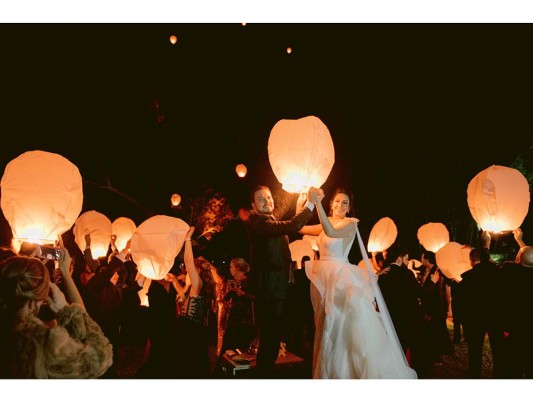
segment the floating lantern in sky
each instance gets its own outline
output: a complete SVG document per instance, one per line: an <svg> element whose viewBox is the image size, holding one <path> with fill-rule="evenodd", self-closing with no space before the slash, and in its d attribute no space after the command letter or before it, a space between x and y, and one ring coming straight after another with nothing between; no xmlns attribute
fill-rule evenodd
<svg viewBox="0 0 533 400"><path fill-rule="evenodd" d="M173 45L177 43L177 37L175 35L171 35L169 38L171 44Z"/></svg>
<svg viewBox="0 0 533 400"><path fill-rule="evenodd" d="M173 266L176 257L179 253L183 245L185 236L190 226L182 220L178 218L161 215L156 215L141 223L132 236L131 243L131 255L141 274L150 279L159 280L163 279Z"/></svg>
<svg viewBox="0 0 533 400"><path fill-rule="evenodd" d="M447 278L459 281L463 279L459 276L464 272L472 268L469 259L470 248L468 246L464 246L456 242L449 242L436 252L436 261L441 271Z"/></svg>
<svg viewBox="0 0 533 400"><path fill-rule="evenodd" d="M434 252L435 253L444 245L449 242L449 233L445 225L441 223L435 223L431 222L421 226L417 232L417 236L419 243L423 246L425 250Z"/></svg>
<svg viewBox="0 0 533 400"><path fill-rule="evenodd" d="M494 165L477 174L470 182L467 189L467 201L472 216L482 230L496 232L511 231L520 227L528 212L530 199L529 184L521 172L513 168L498 165Z"/></svg>
<svg viewBox="0 0 533 400"><path fill-rule="evenodd" d="M181 196L178 194L173 194L171 197L171 203L173 207L177 207L181 202Z"/></svg>
<svg viewBox="0 0 533 400"><path fill-rule="evenodd" d="M291 54L292 52L292 48L291 47L287 47L286 52L288 53L286 54Z"/></svg>
<svg viewBox="0 0 533 400"><path fill-rule="evenodd" d="M90 248L93 259L106 256L108 252L111 239L112 229L112 224L108 217L103 214L93 210L81 214L74 224L73 231L75 241L83 254L86 247L85 235L90 233L90 239L91 241Z"/></svg>
<svg viewBox="0 0 533 400"><path fill-rule="evenodd" d="M235 169L237 174L240 178L244 178L246 176L247 172L247 167L243 164L238 164Z"/></svg>
<svg viewBox="0 0 533 400"><path fill-rule="evenodd" d="M112 224L112 235L116 235L115 244L116 247L119 252L125 248L127 243L131 238L136 229L135 221L125 217L118 217Z"/></svg>
<svg viewBox="0 0 533 400"><path fill-rule="evenodd" d="M310 242L302 239L293 241L289 244L289 248L291 253L291 257L292 261L296 261L297 265L297 269L301 269L303 266L301 262L304 256L308 256L310 260L314 260L314 252Z"/></svg>
<svg viewBox="0 0 533 400"><path fill-rule="evenodd" d="M7 165L1 181L1 208L5 217L11 228L13 236L12 243L14 250L18 252L23 241L42 244L54 244L62 234L70 229L81 211L83 202L83 188L81 175L77 167L64 157L57 154L36 150L26 152L11 160Z"/></svg>
<svg viewBox="0 0 533 400"><path fill-rule="evenodd" d="M397 228L393 220L388 217L384 217L379 220L373 227L370 233L367 247L369 252L381 252L389 248L393 244L396 239L397 235Z"/></svg>
<svg viewBox="0 0 533 400"><path fill-rule="evenodd" d="M240 24L243 26L246 26L247 23L244 22Z"/></svg>
<svg viewBox="0 0 533 400"><path fill-rule="evenodd" d="M321 120L313 115L295 120L284 119L277 122L270 132L268 143L268 155L271 166L276 177L286 191L295 193L307 192L310 186L321 187L328 177L332 169L335 159L335 155L333 143L329 130Z"/></svg>

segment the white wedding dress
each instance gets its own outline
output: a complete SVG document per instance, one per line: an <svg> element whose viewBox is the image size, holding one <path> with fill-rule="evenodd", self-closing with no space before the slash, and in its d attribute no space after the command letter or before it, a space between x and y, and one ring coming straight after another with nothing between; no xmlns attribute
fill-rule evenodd
<svg viewBox="0 0 533 400"><path fill-rule="evenodd" d="M377 277L372 270L357 228L356 230L360 246L366 265L366 269L349 263L347 256L353 244L354 238L349 242L343 251L343 238L330 238L322 232L318 237L320 260L307 261L305 267L307 275L311 281L311 298L315 314L315 335L313 365L313 378L357 378L376 379L417 378L416 372L409 367L401 347L377 282ZM350 218L357 226L357 219ZM376 311L376 303L380 311Z"/></svg>

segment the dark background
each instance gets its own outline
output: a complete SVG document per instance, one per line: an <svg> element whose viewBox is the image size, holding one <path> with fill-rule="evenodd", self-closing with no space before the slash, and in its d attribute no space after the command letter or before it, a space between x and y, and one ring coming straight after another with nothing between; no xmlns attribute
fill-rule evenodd
<svg viewBox="0 0 533 400"><path fill-rule="evenodd" d="M355 196L354 208L365 242L373 225L382 217L392 217L399 230L398 240L406 244L417 259L420 251L415 231L426 222L442 222L449 228L451 240L475 245L477 229L467 207L466 188L472 177L492 164L519 167L531 183L533 84L531 49L533 24L324 24L216 24L0 24L2 86L0 90L0 163L2 170L10 160L31 149L58 152L79 167L84 181L84 211L97 210L113 220L122 215L133 219L138 225L153 214L180 215L169 206L172 193L180 193L186 206L188 200L212 190L226 197L234 211L248 205L248 189L257 182L267 184L276 192L281 186L271 171L267 152L268 134L277 121L315 115L330 129L336 152L335 166L323 187L328 194L340 183L351 187ZM212 240L207 250L214 257L242 255L244 238L237 221ZM235 175L235 166L241 162L249 168L244 180ZM529 215L523 225L525 243L533 232ZM10 239L10 230L3 219L3 243ZM179 43L171 46L168 37L176 34Z"/></svg>

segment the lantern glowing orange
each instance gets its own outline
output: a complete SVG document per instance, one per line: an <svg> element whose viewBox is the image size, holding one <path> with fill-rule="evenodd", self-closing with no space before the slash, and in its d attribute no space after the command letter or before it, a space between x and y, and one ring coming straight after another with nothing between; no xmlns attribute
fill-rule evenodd
<svg viewBox="0 0 533 400"><path fill-rule="evenodd" d="M185 236L190 226L181 219L162 215L156 215L141 223L132 236L131 243L131 255L141 274L150 279L159 280L163 279L173 266L176 257L179 253L183 245Z"/></svg>
<svg viewBox="0 0 533 400"><path fill-rule="evenodd" d="M127 243L131 238L136 229L136 225L134 221L128 218L124 217L120 217L113 221L111 229L112 231L112 235L116 235L115 243L116 249L120 252L126 247Z"/></svg>
<svg viewBox="0 0 533 400"><path fill-rule="evenodd" d="M307 192L310 186L320 187L327 179L335 161L335 156L333 142L329 131L325 124L318 118L313 115L295 120L279 120L271 130L268 142L268 154L270 163L274 173L284 190L294 193Z"/></svg>
<svg viewBox="0 0 533 400"><path fill-rule="evenodd" d="M308 256L310 260L314 260L314 252L311 245L308 241L301 239L293 241L289 244L289 248L291 253L291 257L292 261L296 261L297 265L297 269L301 269L303 267L301 261L304 256Z"/></svg>
<svg viewBox="0 0 533 400"><path fill-rule="evenodd" d="M417 232L417 236L419 243L423 246L425 250L434 252L435 253L444 245L449 242L449 233L445 225L441 223L435 223L431 222L421 226Z"/></svg>
<svg viewBox="0 0 533 400"><path fill-rule="evenodd" d="M85 235L89 233L91 242L90 247L93 259L106 256L108 252L111 239L112 229L112 224L108 217L103 214L93 210L81 214L74 224L73 231L75 241L82 253L86 247Z"/></svg>
<svg viewBox="0 0 533 400"><path fill-rule="evenodd" d="M439 268L446 277L458 281L462 279L460 274L472 268L469 261L469 256L470 248L464 246L456 242L449 242L436 252L436 261Z"/></svg>
<svg viewBox="0 0 533 400"><path fill-rule="evenodd" d="M528 212L530 198L529 185L527 180L521 172L513 168L498 165L494 165L477 174L470 182L467 189L467 201L472 216L482 230L496 232L511 231L520 227Z"/></svg>
<svg viewBox="0 0 533 400"><path fill-rule="evenodd" d="M171 35L169 38L171 44L173 44L173 45L177 43L177 37L175 35Z"/></svg>
<svg viewBox="0 0 533 400"><path fill-rule="evenodd" d="M290 47L289 46L286 50L287 54L291 54L292 52L292 48Z"/></svg>
<svg viewBox="0 0 533 400"><path fill-rule="evenodd" d="M397 228L393 220L388 217L384 217L379 220L373 227L370 233L367 248L369 252L379 252L383 251L387 249L393 244L396 239L397 235Z"/></svg>
<svg viewBox="0 0 533 400"><path fill-rule="evenodd" d="M303 235L302 240L304 240L308 241L311 245L311 246L314 251L318 251L319 250L317 242L318 236L312 235Z"/></svg>
<svg viewBox="0 0 533 400"><path fill-rule="evenodd" d="M244 178L246 176L247 172L247 167L243 164L238 164L235 169L235 170L237 174L240 178Z"/></svg>
<svg viewBox="0 0 533 400"><path fill-rule="evenodd" d="M18 252L23 241L42 244L55 244L61 235L70 229L81 211L83 200L82 179L78 168L63 156L53 153L37 150L25 152L9 162L6 167L1 182L1 208L5 217L11 228L13 236L13 248Z"/></svg>
<svg viewBox="0 0 533 400"><path fill-rule="evenodd" d="M173 194L171 197L171 203L173 207L177 207L181 202L181 196L178 194Z"/></svg>

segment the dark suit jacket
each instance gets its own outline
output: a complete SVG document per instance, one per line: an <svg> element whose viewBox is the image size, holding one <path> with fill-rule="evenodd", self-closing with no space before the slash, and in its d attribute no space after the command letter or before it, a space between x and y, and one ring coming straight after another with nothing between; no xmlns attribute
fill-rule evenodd
<svg viewBox="0 0 533 400"><path fill-rule="evenodd" d="M253 211L250 215L246 227L249 240L251 268L250 277L251 291L263 300L285 300L289 284L289 271L291 264L291 258L288 235L295 233L303 227L312 216L312 212L305 206L302 211L289 220L278 221L277 216L285 214L286 206L276 210L274 215L259 214Z"/></svg>

